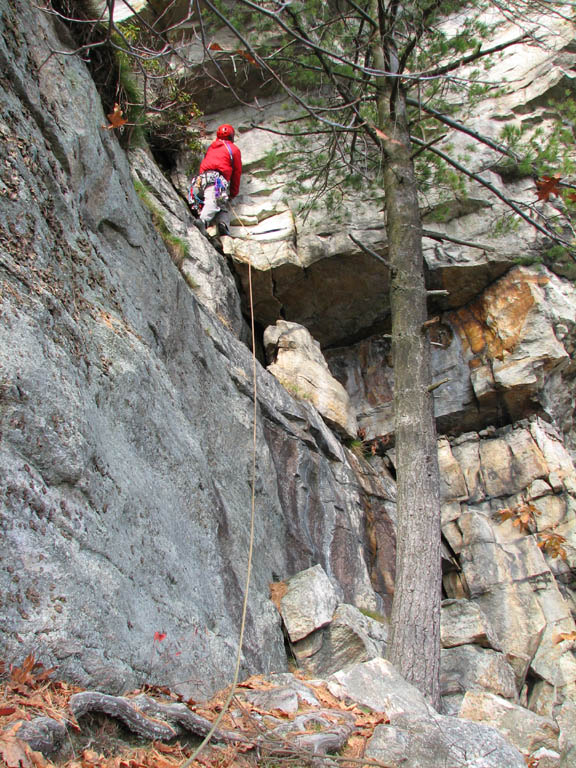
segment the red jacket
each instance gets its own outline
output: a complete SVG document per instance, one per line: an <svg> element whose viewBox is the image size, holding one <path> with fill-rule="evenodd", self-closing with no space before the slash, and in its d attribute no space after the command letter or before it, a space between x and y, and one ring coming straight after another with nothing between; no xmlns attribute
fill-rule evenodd
<svg viewBox="0 0 576 768"><path fill-rule="evenodd" d="M212 170L219 171L226 179L230 184L230 198L234 198L238 194L242 170L242 164L241 153L238 147L232 142L219 139L216 139L209 147L199 169L199 174Z"/></svg>

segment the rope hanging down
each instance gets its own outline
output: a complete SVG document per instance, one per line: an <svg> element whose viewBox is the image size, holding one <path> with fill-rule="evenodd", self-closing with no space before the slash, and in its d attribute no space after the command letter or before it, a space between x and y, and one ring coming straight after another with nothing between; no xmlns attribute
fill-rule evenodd
<svg viewBox="0 0 576 768"><path fill-rule="evenodd" d="M214 722L210 730L192 754L179 768L187 768L191 765L218 729L219 725L229 708L236 691L239 676L247 613L249 589L250 585L253 557L255 521L255 498L257 431L257 382L256 375L257 371L255 345L255 324L253 306L253 298L251 264L248 260L248 272L249 298L252 344L253 411L252 458L251 483L251 505L249 545L247 561L247 569L245 582L240 631L233 679L229 693L220 713Z"/></svg>

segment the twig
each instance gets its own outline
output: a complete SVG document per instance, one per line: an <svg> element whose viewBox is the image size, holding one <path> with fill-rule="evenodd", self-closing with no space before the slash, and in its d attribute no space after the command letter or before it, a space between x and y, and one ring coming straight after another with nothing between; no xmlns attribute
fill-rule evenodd
<svg viewBox="0 0 576 768"><path fill-rule="evenodd" d="M373 250L367 247L351 234L349 233L350 239L367 254L372 256L377 259L383 263L388 267L391 265L380 255Z"/></svg>
<svg viewBox="0 0 576 768"><path fill-rule="evenodd" d="M445 378L428 386L427 389L428 392L431 392L443 385L451 381L451 379L449 378Z"/></svg>
<svg viewBox="0 0 576 768"><path fill-rule="evenodd" d="M475 243L471 241L459 239L442 233L438 233L431 230L423 229L422 233L424 237L438 241L444 241L451 242L455 244L462 245L487 251L492 252L496 251L495 247L480 243ZM430 144L425 147L430 148Z"/></svg>

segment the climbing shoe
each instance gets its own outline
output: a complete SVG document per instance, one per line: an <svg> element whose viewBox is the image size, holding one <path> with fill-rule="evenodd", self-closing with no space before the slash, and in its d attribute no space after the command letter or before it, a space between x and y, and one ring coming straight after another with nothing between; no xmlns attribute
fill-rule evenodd
<svg viewBox="0 0 576 768"><path fill-rule="evenodd" d="M206 228L204 222L199 218L195 218L193 222L197 229L205 236L206 236Z"/></svg>
<svg viewBox="0 0 576 768"><path fill-rule="evenodd" d="M218 225L218 234L221 236L229 236L230 232L229 228L227 224L223 222L219 222Z"/></svg>

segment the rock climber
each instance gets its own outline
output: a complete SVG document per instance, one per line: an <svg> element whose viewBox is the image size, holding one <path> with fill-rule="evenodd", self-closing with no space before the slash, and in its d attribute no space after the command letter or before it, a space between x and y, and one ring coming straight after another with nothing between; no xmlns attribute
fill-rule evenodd
<svg viewBox="0 0 576 768"><path fill-rule="evenodd" d="M226 123L217 128L216 138L209 147L201 163L198 175L193 179L188 200L194 206L194 202L199 200L203 204L198 218L195 223L202 233L206 235L206 227L213 222L217 224L219 235L228 235L230 223L229 201L236 197L239 191L242 169L241 152L234 142L235 134L234 127Z"/></svg>

